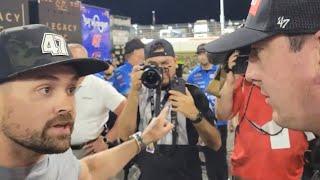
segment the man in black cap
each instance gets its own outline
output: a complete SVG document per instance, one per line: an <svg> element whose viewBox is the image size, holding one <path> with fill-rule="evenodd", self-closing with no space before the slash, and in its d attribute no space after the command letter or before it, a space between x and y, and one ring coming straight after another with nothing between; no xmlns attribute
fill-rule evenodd
<svg viewBox="0 0 320 180"><path fill-rule="evenodd" d="M70 147L70 138L73 127L75 114L74 99L74 94L79 77L98 72L106 68L103 62L93 59L85 59L77 60L72 58L64 38L43 25L29 25L5 30L0 33L0 52L1 56L0 69L0 116L0 175L1 179L24 179L31 180L54 179L60 180L65 179L106 179L114 175L147 144L160 138L172 129L172 125L164 119L166 115L166 109L160 114L158 118L149 125L142 134L138 133L133 135L131 140L113 149L102 152L79 161L72 154Z"/></svg>
<svg viewBox="0 0 320 180"><path fill-rule="evenodd" d="M319 109L320 99L320 1L316 0L256 0L251 2L251 7L246 22L245 27L240 29L209 44L206 49L211 52L222 52L250 45L251 49L248 68L246 74L248 80L261 87L261 92L266 98L266 102L272 106L273 110L273 120L277 122L281 126L299 130L311 131L319 135L320 133L320 125L319 121L320 113Z"/></svg>
<svg viewBox="0 0 320 180"><path fill-rule="evenodd" d="M132 74L132 87L128 95L127 106L119 118L120 136L124 139L137 130L144 130L150 119L156 115L157 109L156 107L169 105L171 108L168 118L175 126L172 132L157 142L157 146L150 148L137 157L136 161L141 171L140 180L148 180L152 179L157 180L174 180L178 179L189 180L198 180L202 179L198 148L196 146L199 135L207 146L215 150L219 149L221 145L220 135L218 131L214 126L214 113L210 110L208 101L205 95L195 86L183 84L180 90L185 91L184 93L172 89L177 81L181 82L182 79L176 78L176 57L172 45L165 39L155 40L148 44L145 49L146 61L148 65L152 64L162 69L160 86L161 94L160 96L158 89L148 89L146 84L142 85L143 66L134 66ZM121 116L131 117L126 119ZM136 116L138 111L138 118Z"/></svg>
<svg viewBox="0 0 320 180"><path fill-rule="evenodd" d="M319 66L320 62L319 54L320 50L320 2L316 0L298 0L294 1L286 0L256 0L252 2L246 22L245 27L223 37L207 45L206 48L209 52L222 52L246 46L251 45L251 52L249 58L249 65L246 74L246 78L261 87L263 93L267 98L267 102L274 108L273 118L279 125L290 128L295 129L311 131L320 134L320 125L319 121L320 113L318 107L320 104L320 90L318 87L320 83L320 70Z"/></svg>
<svg viewBox="0 0 320 180"><path fill-rule="evenodd" d="M126 96L127 96L131 86L131 83L130 74L132 71L133 66L138 65L143 63L144 59L144 46L145 46L140 39L133 39L129 41L128 41L125 46L125 60L126 58L124 65L118 68L114 71L114 75L113 84L116 89L122 94Z"/></svg>

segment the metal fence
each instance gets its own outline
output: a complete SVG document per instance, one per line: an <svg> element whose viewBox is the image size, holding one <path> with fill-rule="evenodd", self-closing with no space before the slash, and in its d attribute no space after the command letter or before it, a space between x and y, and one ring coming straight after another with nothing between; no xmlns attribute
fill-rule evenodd
<svg viewBox="0 0 320 180"><path fill-rule="evenodd" d="M216 21L212 20L201 20L201 22L192 23L176 24L172 24L150 25L141 25L133 24L131 30L131 36L141 38L153 39L160 38L183 38L187 37L208 36L216 36L221 35L220 23ZM224 33L232 32L245 21L243 20L241 21L227 21ZM205 28L205 30L202 29Z"/></svg>

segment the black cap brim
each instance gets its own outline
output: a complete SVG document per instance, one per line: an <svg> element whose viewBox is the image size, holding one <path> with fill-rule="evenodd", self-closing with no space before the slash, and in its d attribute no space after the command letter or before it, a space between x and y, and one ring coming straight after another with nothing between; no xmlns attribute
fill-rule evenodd
<svg viewBox="0 0 320 180"><path fill-rule="evenodd" d="M91 74L97 73L106 70L110 66L103 61L92 58L79 58L77 59L69 59L61 61L52 62L47 64L36 66L32 68L17 72L9 75L8 78L12 78L19 74L31 71L36 71L37 69L44 68L56 65L67 65L73 67L79 76L85 76Z"/></svg>
<svg viewBox="0 0 320 180"><path fill-rule="evenodd" d="M86 58L82 59L73 59L69 61L67 61L64 63L73 66L74 68L77 72L79 76L83 76L100 72L105 70L109 68L109 65L103 61L101 60Z"/></svg>
<svg viewBox="0 0 320 180"><path fill-rule="evenodd" d="M274 35L274 33L269 33L255 30L244 27L244 28L237 29L237 30L229 34L221 36L220 38L211 42L206 45L205 44L205 48L208 52L213 53L219 53L237 49L250 45L254 43L265 39Z"/></svg>

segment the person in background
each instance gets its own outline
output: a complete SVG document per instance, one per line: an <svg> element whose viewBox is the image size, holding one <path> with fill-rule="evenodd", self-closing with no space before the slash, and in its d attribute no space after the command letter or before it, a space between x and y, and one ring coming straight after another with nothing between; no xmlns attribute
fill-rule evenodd
<svg viewBox="0 0 320 180"><path fill-rule="evenodd" d="M201 150L205 156L205 160L206 168L209 180L213 180L217 179L222 180L228 180L228 168L226 156L226 143L228 130L227 126L229 121L223 120L219 120L215 123L220 133L222 145L218 151L215 151L205 146L201 146ZM207 97L212 111L215 111L215 101L216 97L206 92L206 89L208 85L214 78L217 72L218 66L210 63L208 57L206 50L204 48L205 44L200 44L197 48L196 55L197 53L197 57L199 64L191 72L188 77L187 82L193 84L197 85L206 96Z"/></svg>
<svg viewBox="0 0 320 180"><path fill-rule="evenodd" d="M74 126L74 130L71 137L71 147L74 153L79 159L91 154L97 153L108 148L108 143L111 143L117 140L118 136L117 124L107 132L106 124L108 120L110 111L114 112L117 116L121 113L126 103L126 98L115 90L116 89L109 83L93 75L90 75L79 78L79 86L75 94L76 112L76 118ZM86 50L81 44L67 44L73 57L79 59L89 57Z"/></svg>
<svg viewBox="0 0 320 180"><path fill-rule="evenodd" d="M114 72L115 68L113 63L109 61L104 62L107 64L109 68L107 68L104 72L104 79L109 82L110 82L112 86L114 82Z"/></svg>
<svg viewBox="0 0 320 180"><path fill-rule="evenodd" d="M145 45L142 43L140 39L133 39L129 41L128 41L125 46L125 63L114 71L114 78L113 85L122 95L127 96L129 91L131 87L131 81L130 74L132 71L133 66L141 64L144 62L144 49Z"/></svg>

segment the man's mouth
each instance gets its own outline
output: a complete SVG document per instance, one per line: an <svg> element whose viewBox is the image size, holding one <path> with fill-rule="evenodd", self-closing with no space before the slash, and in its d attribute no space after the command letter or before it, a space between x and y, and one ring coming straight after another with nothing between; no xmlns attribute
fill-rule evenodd
<svg viewBox="0 0 320 180"><path fill-rule="evenodd" d="M69 122L61 122L57 123L50 127L58 134L64 134L69 135L71 134L71 130L73 126L73 123Z"/></svg>

